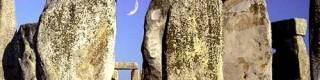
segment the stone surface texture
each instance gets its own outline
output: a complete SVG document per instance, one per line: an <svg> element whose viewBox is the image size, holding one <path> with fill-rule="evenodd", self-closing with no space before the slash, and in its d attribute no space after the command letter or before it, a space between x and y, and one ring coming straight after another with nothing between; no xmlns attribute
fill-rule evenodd
<svg viewBox="0 0 320 80"><path fill-rule="evenodd" d="M2 60L3 58L4 51L7 45L8 45L10 41L13 37L15 33L16 29L16 27L15 29L16 25L15 8L15 0L0 0L0 59ZM2 64L0 66L1 71L0 69L0 79L4 79L4 71L1 69L3 69ZM1 60L0 64L1 63L3 62Z"/></svg>
<svg viewBox="0 0 320 80"><path fill-rule="evenodd" d="M311 68L312 80L320 80L320 0L310 0L310 4L309 21L309 33L310 51L310 56Z"/></svg>
<svg viewBox="0 0 320 80"><path fill-rule="evenodd" d="M143 58L143 67L142 72L144 73L142 79L145 80L162 80L162 46L164 30L166 26L167 15L168 9L168 4L170 4L170 1L160 0L152 0L151 2L145 18L144 37L142 48Z"/></svg>
<svg viewBox="0 0 320 80"><path fill-rule="evenodd" d="M173 80L223 80L223 71L222 67L223 65L222 61L223 47L222 20L223 22L222 1L218 0L172 0L174 1L169 1L170 3L168 11L167 16L166 27L164 35L163 51L164 57L163 59L164 63L163 73L164 79Z"/></svg>
<svg viewBox="0 0 320 80"><path fill-rule="evenodd" d="M224 68L224 79L227 80L272 80L272 64L271 59L272 61L271 46L271 28L269 19L265 0L224 0L224 28L224 42L225 42L223 59L224 65L223 70Z"/></svg>
<svg viewBox="0 0 320 80"><path fill-rule="evenodd" d="M272 46L275 50L276 51L273 55L273 80L310 80L310 65L309 58L305 44L303 38L306 33L307 29L307 24L306 20L299 18L293 18L295 19L284 20L272 23Z"/></svg>
<svg viewBox="0 0 320 80"><path fill-rule="evenodd" d="M116 20L116 5L115 0L49 0L41 16L36 37L37 37L37 51L40 59L39 68L42 68L38 72L43 74L43 76L39 76L38 79L61 80L110 80L113 74L114 68L114 46L115 42Z"/></svg>
<svg viewBox="0 0 320 80"><path fill-rule="evenodd" d="M148 11L146 16L145 29L145 33L143 45L143 56L144 60L143 67L143 80L210 80L223 80L222 61L223 46L222 27L222 21L223 16L222 7L222 1L218 0L203 0L199 1L191 0L173 0L169 1L161 0L152 0Z"/></svg>

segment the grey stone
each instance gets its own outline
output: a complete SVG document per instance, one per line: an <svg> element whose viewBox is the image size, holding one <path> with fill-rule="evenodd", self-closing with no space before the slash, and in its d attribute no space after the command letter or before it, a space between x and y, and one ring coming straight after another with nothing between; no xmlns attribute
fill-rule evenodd
<svg viewBox="0 0 320 80"><path fill-rule="evenodd" d="M8 45L10 41L13 37L15 33L16 29L16 27L15 29L16 25L15 21L16 23L15 10L15 0L0 0L0 59L2 60L3 58L4 51L7 45ZM4 79L4 71L2 69L3 69L2 65L2 61L0 63L1 63L0 67L1 71L0 69L0 79Z"/></svg>
<svg viewBox="0 0 320 80"><path fill-rule="evenodd" d="M281 20L283 21L273 22L272 25L272 44L273 48L277 51L273 54L273 80L310 80L310 65L309 58L303 38L306 32L307 24L306 20L299 18L293 18L295 19Z"/></svg>
<svg viewBox="0 0 320 80"><path fill-rule="evenodd" d="M224 79L227 80L272 80L272 58L271 49L272 51L271 44L271 28L269 19L265 0L224 0L224 9L225 13L224 22L224 50L225 54L223 55L224 71Z"/></svg>
<svg viewBox="0 0 320 80"><path fill-rule="evenodd" d="M142 79L145 80L162 80L162 55L162 46L164 30L166 26L166 24L168 8L167 4L169 4L169 1L161 0L152 0L150 4L149 10L147 12L145 20L145 25L144 29L145 31L143 43L142 47L143 59L143 66L142 73L144 73Z"/></svg>
<svg viewBox="0 0 320 80"><path fill-rule="evenodd" d="M116 9L115 0L52 0L48 1L44 11L41 16L38 29L37 38L37 52L40 57L39 68L42 68L38 72L43 74L39 76L37 75L38 79L61 80L76 80L80 79L89 80L110 80L113 74L115 64L114 59L114 50L116 27Z"/></svg>
<svg viewBox="0 0 320 80"><path fill-rule="evenodd" d="M36 31L36 28L37 24L35 23L28 23L30 24L25 24L20 26L20 29L16 32L14 37L7 47L6 48L3 57L3 66L5 78L7 80L36 80L36 61L34 49L35 45L33 41L34 35Z"/></svg>

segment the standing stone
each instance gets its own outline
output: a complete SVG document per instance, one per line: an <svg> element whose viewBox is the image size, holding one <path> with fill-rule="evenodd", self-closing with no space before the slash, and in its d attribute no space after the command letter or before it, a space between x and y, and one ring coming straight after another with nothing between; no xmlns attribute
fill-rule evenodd
<svg viewBox="0 0 320 80"><path fill-rule="evenodd" d="M169 6L167 5L171 2L164 0L152 0L150 4L149 10L147 11L145 23L145 31L143 43L142 47L143 59L143 67L142 71L143 75L142 79L145 80L162 80L162 46L164 30L166 26L167 14Z"/></svg>
<svg viewBox="0 0 320 80"><path fill-rule="evenodd" d="M223 46L222 27L222 1L218 0L203 0L199 1L195 0L174 0L170 1L160 0L152 0L146 17L145 34L143 49L144 54L143 73L143 80L190 80L223 80L222 61Z"/></svg>
<svg viewBox="0 0 320 80"><path fill-rule="evenodd" d="M169 1L170 3L167 16L166 27L163 46L164 60L164 73L163 78L169 80L223 80L223 72L222 67L223 65L222 60L223 46L222 23L223 18L222 11L222 1L218 0L176 0L174 1Z"/></svg>
<svg viewBox="0 0 320 80"><path fill-rule="evenodd" d="M5 78L7 80L35 80L36 78L36 61L34 49L35 45L33 41L33 38L35 34L37 24L35 23L28 23L30 24L25 24L20 26L20 29L16 32L14 37L10 43L8 45L5 50L3 58L3 66Z"/></svg>
<svg viewBox="0 0 320 80"><path fill-rule="evenodd" d="M15 19L16 21L15 12L15 8L14 1L16 0L0 0L0 60L2 60L4 51L6 47L10 41L13 37L16 30L16 26ZM3 69L2 64L1 64L0 65L0 79L4 79L4 73L2 69ZM2 61L0 62L0 63L2 63Z"/></svg>
<svg viewBox="0 0 320 80"><path fill-rule="evenodd" d="M43 69L44 76L39 77L40 79L59 80L110 80L113 74L114 68L114 46L115 42L116 20L116 10L115 0L50 0L41 16L38 29L37 38L37 53L39 54L41 62L39 67Z"/></svg>
<svg viewBox="0 0 320 80"><path fill-rule="evenodd" d="M298 18L294 18L296 19L282 20L284 21L274 22L272 24L272 46L276 51L273 55L273 80L310 80L310 72L309 57L307 53L306 47L304 43L304 39L303 38L306 33L307 25L306 20Z"/></svg>
<svg viewBox="0 0 320 80"><path fill-rule="evenodd" d="M312 80L320 80L320 0L310 0L310 13L309 11L310 17L308 18L310 18L309 22L310 26L309 25L310 29L309 31L310 33L309 37L310 47L310 56L311 68Z"/></svg>
<svg viewBox="0 0 320 80"><path fill-rule="evenodd" d="M266 8L266 4L265 0L224 0L224 9L225 13L224 26L224 39L225 43L224 50L225 54L223 56L224 68L223 66L224 72L224 79L227 80L272 80L272 66L271 49L272 51L271 44L271 31L270 22L268 18L268 13Z"/></svg>

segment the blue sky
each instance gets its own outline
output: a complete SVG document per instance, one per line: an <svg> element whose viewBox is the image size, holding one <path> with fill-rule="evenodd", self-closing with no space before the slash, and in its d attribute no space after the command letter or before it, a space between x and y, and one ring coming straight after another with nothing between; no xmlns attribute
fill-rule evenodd
<svg viewBox="0 0 320 80"><path fill-rule="evenodd" d="M143 37L144 16L148 7L150 0L139 0L139 7L138 11L135 15L131 16L125 15L128 13L132 10L133 10L135 0L116 0L118 1L117 6L117 28L116 51L116 61L120 62L123 61L139 62L141 68L142 59L141 54L141 45ZM267 0L269 15L270 18L272 22L275 21L297 17L308 19L308 10L309 0ZM37 22L42 11L45 1L46 0L15 0L16 2L17 27L21 24L33 22ZM120 74L120 80L130 80L130 72L128 71L121 71Z"/></svg>

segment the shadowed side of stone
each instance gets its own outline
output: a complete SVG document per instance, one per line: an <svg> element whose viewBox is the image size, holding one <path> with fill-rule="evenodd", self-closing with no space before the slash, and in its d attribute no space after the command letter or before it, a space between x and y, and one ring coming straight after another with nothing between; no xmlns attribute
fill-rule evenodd
<svg viewBox="0 0 320 80"><path fill-rule="evenodd" d="M16 25L15 8L15 0L0 0L0 58L2 61L4 53L4 52L7 45L9 45L10 40L12 39L15 33L16 29L16 27L15 29ZM4 79L3 68L3 64L1 61L0 70L0 78L1 80Z"/></svg>
<svg viewBox="0 0 320 80"><path fill-rule="evenodd" d="M276 51L273 55L273 80L310 80L310 70L309 59L303 37L306 33L307 25L306 20L298 18L293 18L295 19L284 20L272 23L272 46Z"/></svg>
<svg viewBox="0 0 320 80"><path fill-rule="evenodd" d="M33 41L33 38L36 31L36 28L37 24L35 23L28 23L30 24L25 24L20 26L20 29L16 32L14 37L5 50L2 62L3 62L4 73L5 77L6 80L35 80L36 76L36 70L35 72L36 67L35 54L34 49L33 51L35 45Z"/></svg>
<svg viewBox="0 0 320 80"><path fill-rule="evenodd" d="M320 41L320 0L310 0L309 15L309 35L310 55L311 70L312 78L311 80L320 80L320 43L319 45Z"/></svg>
<svg viewBox="0 0 320 80"><path fill-rule="evenodd" d="M41 16L39 23L36 42L37 46L37 52L43 64L41 64L43 70L46 75L47 79L52 80L58 79L59 80L76 80L80 79L87 80L110 80L112 76L114 69L114 47L115 39L116 23L115 0L51 0L48 1L45 9Z"/></svg>
<svg viewBox="0 0 320 80"><path fill-rule="evenodd" d="M224 49L225 54L223 56L224 68L223 66L224 72L224 76L225 80L272 80L272 58L271 49L272 51L271 44L271 28L269 19L265 0L224 0L224 9L225 13L224 18Z"/></svg>

